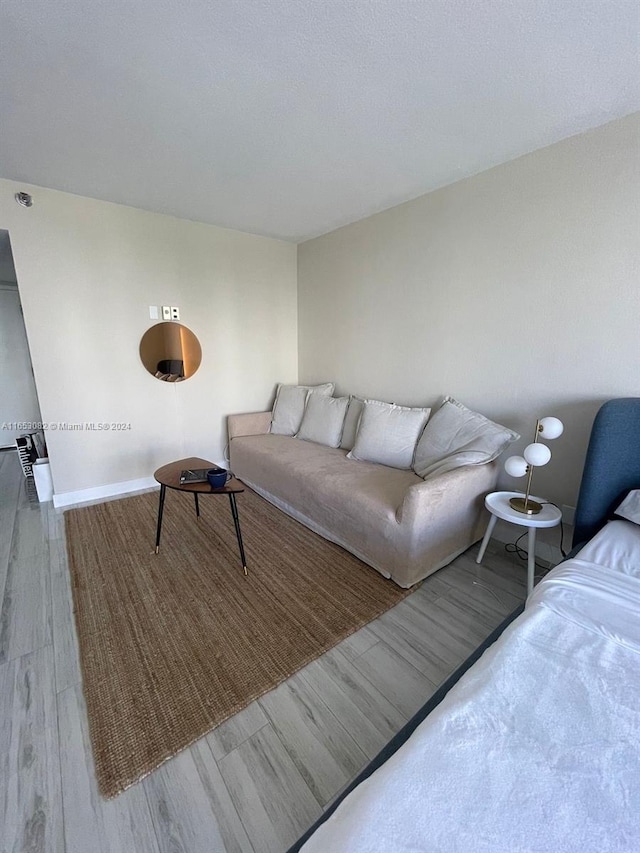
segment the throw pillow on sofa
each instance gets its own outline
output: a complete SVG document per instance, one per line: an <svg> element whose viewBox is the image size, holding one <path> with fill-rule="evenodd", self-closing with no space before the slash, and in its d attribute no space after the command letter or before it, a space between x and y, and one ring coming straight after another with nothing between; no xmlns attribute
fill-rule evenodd
<svg viewBox="0 0 640 853"><path fill-rule="evenodd" d="M344 423L340 447L347 450L351 450L354 446L360 417L364 406L364 399L351 394L349 398L349 403Z"/></svg>
<svg viewBox="0 0 640 853"><path fill-rule="evenodd" d="M346 456L351 459L374 462L396 468L405 469L411 468L417 441L424 428L430 413L430 408L410 408L377 401L365 400L360 418L354 446Z"/></svg>
<svg viewBox="0 0 640 853"><path fill-rule="evenodd" d="M334 397L313 393L309 396L297 438L318 443L331 447L337 448L340 444L345 418L349 401L349 397Z"/></svg>
<svg viewBox="0 0 640 853"><path fill-rule="evenodd" d="M279 384L277 389L276 398L274 404L270 431L275 434L294 436L299 431L308 397L311 394L332 395L335 387L334 383L326 383L317 386L291 385Z"/></svg>
<svg viewBox="0 0 640 853"><path fill-rule="evenodd" d="M445 397L443 404L430 419L416 447L413 471L424 479L466 465L487 463L497 458L508 445L520 437L517 433L471 410L451 397Z"/></svg>

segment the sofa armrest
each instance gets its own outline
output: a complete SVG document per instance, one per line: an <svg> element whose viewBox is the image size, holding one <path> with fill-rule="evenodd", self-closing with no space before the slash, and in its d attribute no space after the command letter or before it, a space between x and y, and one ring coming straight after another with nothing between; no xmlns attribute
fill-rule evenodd
<svg viewBox="0 0 640 853"><path fill-rule="evenodd" d="M269 432L272 414L270 410L266 412L261 412L237 414L228 416L227 420L229 441L236 437L265 434Z"/></svg>
<svg viewBox="0 0 640 853"><path fill-rule="evenodd" d="M453 518L468 511L469 503L481 497L483 506L484 496L495 489L499 468L496 461L482 465L469 465L458 468L414 485L408 489L403 501L396 514L397 522L411 526L418 523L422 527L428 519L436 514L439 519L445 514Z"/></svg>

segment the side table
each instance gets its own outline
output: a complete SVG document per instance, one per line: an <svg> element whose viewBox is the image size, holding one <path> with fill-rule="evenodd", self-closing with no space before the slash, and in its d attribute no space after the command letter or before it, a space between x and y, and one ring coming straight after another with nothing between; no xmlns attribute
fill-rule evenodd
<svg viewBox="0 0 640 853"><path fill-rule="evenodd" d="M204 468L208 469L218 467L213 463L198 457L189 457L163 466L155 471L154 477L160 485L160 492L155 549L156 555L159 551L165 498L167 488L179 491L192 493L194 497L196 515L199 519L200 513L198 495L228 495L238 543L244 574L248 574L236 501L236 494L244 492L244 485L234 477L228 480L225 486L215 489L207 482L189 483L180 484L180 477L182 470Z"/></svg>
<svg viewBox="0 0 640 853"><path fill-rule="evenodd" d="M540 513L533 515L527 515L514 510L509 503L509 499L513 497L525 497L521 492L503 491L489 494L485 499L485 507L492 514L475 563L480 564L498 518L514 524L528 528L528 558L527 597L532 593L534 582L536 529L541 528L551 528L561 523L562 513L556 506L545 502L543 498L530 496L544 506Z"/></svg>

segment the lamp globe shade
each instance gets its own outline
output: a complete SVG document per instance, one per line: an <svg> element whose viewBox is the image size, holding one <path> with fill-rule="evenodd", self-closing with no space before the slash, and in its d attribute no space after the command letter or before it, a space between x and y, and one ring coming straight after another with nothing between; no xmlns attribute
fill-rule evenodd
<svg viewBox="0 0 640 853"><path fill-rule="evenodd" d="M524 458L531 466L542 466L548 463L551 457L551 453L549 449L546 445L538 443L534 443L527 446L524 451Z"/></svg>
<svg viewBox="0 0 640 853"><path fill-rule="evenodd" d="M505 470L508 475L515 477L519 477L524 476L527 472L527 468L528 468L526 460L520 456L512 456L507 459L505 463Z"/></svg>
<svg viewBox="0 0 640 853"><path fill-rule="evenodd" d="M541 433L545 440L549 440L557 438L564 432L564 426L562 421L555 417L543 417L539 422Z"/></svg>

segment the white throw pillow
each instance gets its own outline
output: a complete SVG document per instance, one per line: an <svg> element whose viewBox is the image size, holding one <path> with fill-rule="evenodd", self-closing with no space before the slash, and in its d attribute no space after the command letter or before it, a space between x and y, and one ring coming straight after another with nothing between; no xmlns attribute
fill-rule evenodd
<svg viewBox="0 0 640 853"><path fill-rule="evenodd" d="M332 397L311 392L308 399L297 438L318 443L331 447L337 448L340 444L345 416L349 402L349 397Z"/></svg>
<svg viewBox="0 0 640 853"><path fill-rule="evenodd" d="M364 405L364 400L358 396L351 395L349 399L349 403L344 423L340 447L344 449L351 450L354 445L359 421Z"/></svg>
<svg viewBox="0 0 640 853"><path fill-rule="evenodd" d="M331 396L335 387L333 382L315 386L291 385L279 384L274 404L271 425L271 433L294 436L298 431L301 424L308 395L314 393Z"/></svg>
<svg viewBox="0 0 640 853"><path fill-rule="evenodd" d="M346 455L351 459L374 462L396 468L405 469L411 468L417 441L430 414L430 408L408 408L378 401L365 400L353 449Z"/></svg>
<svg viewBox="0 0 640 853"><path fill-rule="evenodd" d="M640 489L635 489L629 491L622 502L615 510L615 515L621 517L640 525Z"/></svg>
<svg viewBox="0 0 640 853"><path fill-rule="evenodd" d="M497 458L508 445L520 437L517 433L488 419L482 415L469 409L451 397L445 397L442 405L429 421L417 445L413 467L416 474L425 479L465 465L485 464Z"/></svg>

